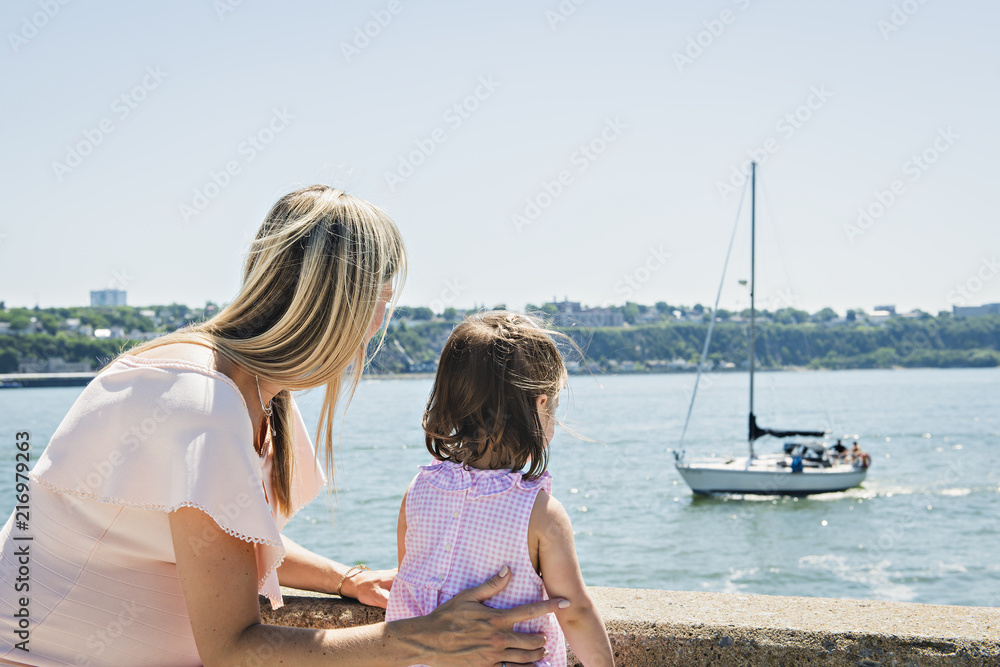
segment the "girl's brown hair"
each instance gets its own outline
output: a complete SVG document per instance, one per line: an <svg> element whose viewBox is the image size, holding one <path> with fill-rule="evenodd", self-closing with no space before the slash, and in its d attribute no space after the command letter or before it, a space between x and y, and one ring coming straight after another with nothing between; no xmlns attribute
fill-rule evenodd
<svg viewBox="0 0 1000 667"><path fill-rule="evenodd" d="M286 194L271 208L248 250L240 292L211 319L188 326L127 351L132 354L170 343L198 343L212 348L253 375L284 388L273 398L274 458L272 477L278 508L286 515L290 514L294 455L294 421L291 391L325 386L326 393L317 432L317 452L324 450L328 475L332 482L334 474L333 429L337 400L346 387L351 394L359 382L366 359L367 334L376 317L382 291L386 284L400 285L405 277L406 255L401 235L390 217L378 207L326 185L313 185ZM384 328L377 344L370 347L372 357L384 339ZM390 316L394 299L385 312L386 321Z"/></svg>
<svg viewBox="0 0 1000 667"><path fill-rule="evenodd" d="M427 449L438 459L464 464L479 463L493 469L508 468L517 471L528 467L525 478L537 478L546 470L548 460L544 429L536 405L537 396L546 395L550 408L566 381L566 367L553 339L564 335L541 327L527 316L505 311L492 311L472 315L455 327L442 352L435 380L422 421Z"/></svg>

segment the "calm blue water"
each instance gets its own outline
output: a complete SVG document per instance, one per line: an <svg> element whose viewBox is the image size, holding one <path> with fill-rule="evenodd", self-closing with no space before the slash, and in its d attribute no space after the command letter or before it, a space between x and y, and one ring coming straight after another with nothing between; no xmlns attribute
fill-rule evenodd
<svg viewBox="0 0 1000 667"><path fill-rule="evenodd" d="M575 376L559 410L564 422L579 438L557 430L550 463L555 493L572 515L583 574L591 585L875 599L947 604L1000 606L1000 471L1000 369L761 373L758 377L756 403L760 424L777 427L830 428L835 435L857 436L875 460L863 488L806 499L705 499L692 496L674 468L668 449L677 446L693 375ZM430 379L365 380L344 419L334 511L320 498L295 517L286 530L293 539L335 559L387 568L395 566L395 526L400 499L417 466L428 462L419 423ZM16 430L30 430L38 454L81 388L1 390L0 398L0 503L5 518L13 504L13 437ZM692 455L744 452L748 379L742 374L722 374L704 379L684 448ZM320 395L307 393L298 398L308 425L317 422Z"/></svg>

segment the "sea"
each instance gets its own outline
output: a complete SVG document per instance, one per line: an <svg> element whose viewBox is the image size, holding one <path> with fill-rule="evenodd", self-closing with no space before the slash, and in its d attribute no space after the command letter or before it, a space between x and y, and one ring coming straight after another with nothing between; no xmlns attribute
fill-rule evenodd
<svg viewBox="0 0 1000 667"><path fill-rule="evenodd" d="M702 497L693 495L675 469L673 451L684 450L688 456L745 454L749 384L745 372L703 375L683 443L681 434L694 382L694 374L573 375L558 410L561 425L549 447L554 494L572 516L579 562L587 584L599 586L883 600L1000 607L1000 369L905 369L757 373L754 408L762 427L824 429L849 444L857 440L873 461L864 485L848 491L809 497ZM291 538L321 554L346 563L364 562L374 568L395 568L397 516L402 495L419 466L430 462L419 424L431 378L364 379L338 422L335 490L302 509L284 530ZM0 511L7 517L14 505L15 433L30 431L35 460L82 388L0 389ZM317 423L322 394L312 390L296 397L308 425ZM781 442L766 438L756 443L759 452L779 451Z"/></svg>

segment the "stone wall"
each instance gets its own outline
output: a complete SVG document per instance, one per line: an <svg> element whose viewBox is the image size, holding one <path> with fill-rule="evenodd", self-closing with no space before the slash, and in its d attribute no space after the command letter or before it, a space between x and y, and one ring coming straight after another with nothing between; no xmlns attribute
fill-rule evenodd
<svg viewBox="0 0 1000 667"><path fill-rule="evenodd" d="M618 667L654 665L671 666L838 666L867 667L950 666L955 665L1000 666L1000 608L946 606L872 601L608 588L590 588L608 628ZM379 622L384 618L383 611L340 598L283 588L285 607L274 612L266 601L261 601L264 623L313 628L337 628ZM570 652L571 664L579 665Z"/></svg>

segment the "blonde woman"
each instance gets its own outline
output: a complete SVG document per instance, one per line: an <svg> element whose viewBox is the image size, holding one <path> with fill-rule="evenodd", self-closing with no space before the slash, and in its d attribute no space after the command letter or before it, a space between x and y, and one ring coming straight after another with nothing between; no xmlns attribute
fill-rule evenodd
<svg viewBox="0 0 1000 667"><path fill-rule="evenodd" d="M484 666L530 664L544 657L544 636L512 632L512 624L555 611L566 600L549 600L503 611L480 604L510 583L508 568L423 617L350 629L314 630L262 625L257 594L281 606L280 585L344 595L384 608L395 571L359 571L314 554L279 534L288 519L320 492L326 480L290 391L325 386L326 393L319 434L332 478L332 429L337 397L360 381L368 341L379 331L405 273L405 249L395 224L377 207L326 186L311 186L283 196L270 211L249 250L240 293L212 319L140 345L109 364L81 394L31 471L27 499L31 522L19 523L14 512L0 534L0 665L228 665L232 664Z"/></svg>

